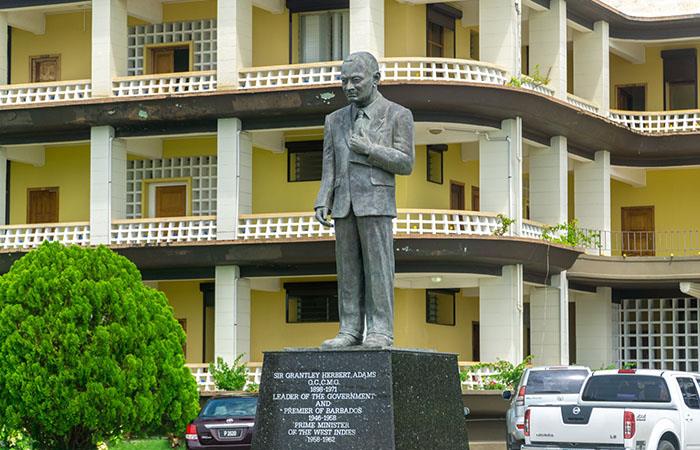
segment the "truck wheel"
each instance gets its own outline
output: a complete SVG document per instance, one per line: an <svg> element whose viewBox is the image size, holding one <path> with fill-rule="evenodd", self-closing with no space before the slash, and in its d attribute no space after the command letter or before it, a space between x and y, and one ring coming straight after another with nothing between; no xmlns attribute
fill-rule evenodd
<svg viewBox="0 0 700 450"><path fill-rule="evenodd" d="M674 444L666 440L661 440L658 445L657 450L676 450Z"/></svg>
<svg viewBox="0 0 700 450"><path fill-rule="evenodd" d="M520 450L522 444L511 436L508 432L506 438L506 444L507 450ZM659 450L661 450L660 447Z"/></svg>

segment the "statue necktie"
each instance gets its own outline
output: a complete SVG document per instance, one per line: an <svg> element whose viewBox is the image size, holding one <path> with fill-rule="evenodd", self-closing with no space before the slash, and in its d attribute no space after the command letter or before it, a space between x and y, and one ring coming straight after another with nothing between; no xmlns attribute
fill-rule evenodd
<svg viewBox="0 0 700 450"><path fill-rule="evenodd" d="M353 128L354 134L365 134L367 122L367 117L363 109L358 109Z"/></svg>

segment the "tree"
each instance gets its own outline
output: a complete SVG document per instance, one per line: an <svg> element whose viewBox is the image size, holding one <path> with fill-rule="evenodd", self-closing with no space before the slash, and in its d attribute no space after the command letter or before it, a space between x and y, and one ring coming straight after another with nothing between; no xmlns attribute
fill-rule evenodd
<svg viewBox="0 0 700 450"><path fill-rule="evenodd" d="M139 271L129 260L104 247L89 249L46 243L15 262L9 272L0 277L0 423L10 429L25 430L41 449L95 449L95 443L128 433L181 432L198 411L198 396L196 382L184 364L183 347L185 336L163 293L143 285Z"/></svg>

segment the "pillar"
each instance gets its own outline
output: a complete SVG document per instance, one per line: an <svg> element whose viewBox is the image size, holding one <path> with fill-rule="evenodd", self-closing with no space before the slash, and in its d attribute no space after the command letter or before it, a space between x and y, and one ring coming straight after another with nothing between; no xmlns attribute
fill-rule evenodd
<svg viewBox="0 0 700 450"><path fill-rule="evenodd" d="M546 148L531 149L529 156L529 171L530 216L532 220L552 225L568 222L568 161L567 138L563 136L555 136L550 141L550 146Z"/></svg>
<svg viewBox="0 0 700 450"><path fill-rule="evenodd" d="M501 276L492 278L480 278L479 283L480 313L480 357L483 362L494 362L498 360L506 360L516 364L521 362L523 358L523 269L522 265L503 266Z"/></svg>
<svg viewBox="0 0 700 450"><path fill-rule="evenodd" d="M93 0L92 5L92 97L107 97L112 95L112 83L113 77L127 76L127 49L128 45L127 26L127 13L126 0Z"/></svg>
<svg viewBox="0 0 700 450"><path fill-rule="evenodd" d="M7 152L4 148L0 147L0 225L4 225L9 223L8 218L6 213L7 207L7 167L8 163Z"/></svg>
<svg viewBox="0 0 700 450"><path fill-rule="evenodd" d="M566 101L567 93L567 17L565 0L551 0L549 9L544 11L531 11L529 19L529 68L530 74L534 73L536 66L539 66L539 71L544 77L549 73L550 82L548 86L554 90L556 97Z"/></svg>
<svg viewBox="0 0 700 450"><path fill-rule="evenodd" d="M250 306L251 296L250 281L240 277L240 271L238 266L217 266L215 270L215 289L214 350L216 358L221 357L230 364L239 354L246 354L243 360L248 361L250 354Z"/></svg>
<svg viewBox="0 0 700 450"><path fill-rule="evenodd" d="M479 52L480 60L498 65L504 68L513 76L521 76L521 15L522 7L521 0L479 0Z"/></svg>
<svg viewBox="0 0 700 450"><path fill-rule="evenodd" d="M384 15L384 0L350 0L350 52L365 51L372 53L376 57L381 59L384 55L384 38L385 34Z"/></svg>
<svg viewBox="0 0 700 450"><path fill-rule="evenodd" d="M485 211L499 213L517 221L512 225L510 230L512 234L519 235L522 227L522 119L518 118L504 120L501 125L501 130L479 135L479 152L480 202L480 210Z"/></svg>
<svg viewBox="0 0 700 450"><path fill-rule="evenodd" d="M218 119L217 141L217 240L229 240L236 239L239 214L252 213L252 141L249 134L241 131L241 120L234 118Z"/></svg>
<svg viewBox="0 0 700 450"><path fill-rule="evenodd" d="M7 13L0 12L0 85L8 84L9 80L9 54L7 50L8 48L8 28Z"/></svg>
<svg viewBox="0 0 700 450"><path fill-rule="evenodd" d="M612 292L611 288L603 288L599 287L595 294L577 294L576 301L576 317L577 363L588 366L593 370L609 366L618 359L613 353L613 308L611 296Z"/></svg>
<svg viewBox="0 0 700 450"><path fill-rule="evenodd" d="M91 245L110 244L111 221L126 218L126 146L123 141L114 138L114 129L109 126L91 127L90 156L90 240Z"/></svg>
<svg viewBox="0 0 700 450"><path fill-rule="evenodd" d="M610 256L611 207L610 180L610 153L606 151L595 152L595 159L591 162L576 162L574 167L575 205L575 213L580 227L601 232L601 253Z"/></svg>
<svg viewBox="0 0 700 450"><path fill-rule="evenodd" d="M530 334L531 351L536 365L569 365L568 294L568 284L566 278L566 272L552 276L551 286L532 288L530 295Z"/></svg>
<svg viewBox="0 0 700 450"><path fill-rule="evenodd" d="M598 105L602 114L606 115L610 108L609 39L609 23L602 21L594 23L594 31L585 33L575 32L573 42L574 94Z"/></svg>
<svg viewBox="0 0 700 450"><path fill-rule="evenodd" d="M253 47L252 42L253 25L251 0L230 0L217 2L217 85L219 89L236 89L238 85L238 73L241 68L252 66Z"/></svg>

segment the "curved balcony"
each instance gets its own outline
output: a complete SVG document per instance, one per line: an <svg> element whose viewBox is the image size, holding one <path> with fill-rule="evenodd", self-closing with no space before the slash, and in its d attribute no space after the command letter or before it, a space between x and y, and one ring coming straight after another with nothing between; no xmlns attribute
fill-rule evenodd
<svg viewBox="0 0 700 450"><path fill-rule="evenodd" d="M84 100L91 98L91 80L78 80L74 81L67 81L36 83L18 84L0 86L0 106L27 105L60 102L68 102Z"/></svg>

